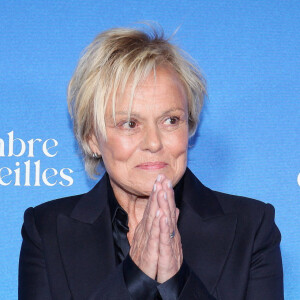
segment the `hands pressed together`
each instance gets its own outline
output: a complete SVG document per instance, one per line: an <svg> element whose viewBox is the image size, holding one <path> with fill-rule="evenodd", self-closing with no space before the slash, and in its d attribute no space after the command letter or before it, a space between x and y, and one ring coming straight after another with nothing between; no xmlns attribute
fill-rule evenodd
<svg viewBox="0 0 300 300"><path fill-rule="evenodd" d="M170 180L163 175L158 175L148 202L142 219L136 228L130 251L130 257L139 268L147 275L161 284L175 275L180 269L183 259L181 240L177 225L179 211L176 207L172 185Z"/></svg>

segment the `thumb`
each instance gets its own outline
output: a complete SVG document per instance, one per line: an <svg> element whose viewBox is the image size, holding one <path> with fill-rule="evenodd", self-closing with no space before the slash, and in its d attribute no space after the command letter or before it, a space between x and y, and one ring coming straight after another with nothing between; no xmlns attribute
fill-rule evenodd
<svg viewBox="0 0 300 300"><path fill-rule="evenodd" d="M176 224L178 221L180 211L177 207L176 209Z"/></svg>

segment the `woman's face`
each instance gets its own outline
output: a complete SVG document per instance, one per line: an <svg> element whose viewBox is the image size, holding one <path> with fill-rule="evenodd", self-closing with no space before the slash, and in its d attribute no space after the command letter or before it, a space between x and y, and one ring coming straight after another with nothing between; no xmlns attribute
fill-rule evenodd
<svg viewBox="0 0 300 300"><path fill-rule="evenodd" d="M174 71L168 68L158 68L156 74L156 81L152 73L135 90L130 118L128 121L128 112L131 95L131 85L129 81L122 99L117 99L115 115L116 126L112 116L112 104L108 105L105 117L107 136L107 141L103 138L96 140L94 135L89 144L93 151L102 155L103 161L113 186L123 192L139 196L145 196L150 194L158 174L163 174L169 178L174 186L178 182L185 172L187 161L188 131L188 106L186 94L183 86Z"/></svg>

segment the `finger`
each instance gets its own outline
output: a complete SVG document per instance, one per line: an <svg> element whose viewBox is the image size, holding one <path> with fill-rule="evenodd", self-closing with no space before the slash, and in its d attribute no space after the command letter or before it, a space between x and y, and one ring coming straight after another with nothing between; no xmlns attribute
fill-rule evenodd
<svg viewBox="0 0 300 300"><path fill-rule="evenodd" d="M171 180L170 180L166 178L162 183L163 187L167 194L167 198L169 206L171 217L172 228L175 229L177 221L176 218L176 206L174 192Z"/></svg>
<svg viewBox="0 0 300 300"><path fill-rule="evenodd" d="M141 252L142 237L144 236L141 222L140 222L135 229L135 230L131 245L130 246L130 255L134 262L138 265L139 255L140 250Z"/></svg>
<svg viewBox="0 0 300 300"><path fill-rule="evenodd" d="M163 174L159 174L156 179L153 185L152 191L149 198L150 199L152 195L156 192L157 184L157 183L162 181L165 178ZM148 200L144 213L146 212L147 213L149 212L150 204L150 203Z"/></svg>
<svg viewBox="0 0 300 300"><path fill-rule="evenodd" d="M165 190L162 190L158 192L157 201L159 206L162 210L163 211L165 216L167 217L169 221L172 220L171 212L170 208L169 207L169 203L167 198L167 194ZM172 223L168 225L171 225L169 226L170 230L169 234L173 232L174 228L175 229L172 221L170 222Z"/></svg>
<svg viewBox="0 0 300 300"><path fill-rule="evenodd" d="M155 180L153 187L152 186L152 191L149 197L146 207L144 211L143 218L145 217L145 220L149 212L150 206L151 201L148 201L152 198L156 191L156 182Z"/></svg>
<svg viewBox="0 0 300 300"><path fill-rule="evenodd" d="M178 221L179 215L180 213L180 211L177 207L176 210L176 224Z"/></svg>
<svg viewBox="0 0 300 300"><path fill-rule="evenodd" d="M153 191L148 201L148 207L146 211L146 208L143 217L143 221L145 225L145 230L149 233L151 229L152 223L155 217L155 213L158 209L157 196L157 190ZM157 186L154 186L154 190L156 187Z"/></svg>
<svg viewBox="0 0 300 300"><path fill-rule="evenodd" d="M169 221L168 219L165 215L161 217L160 222L160 234L159 249L159 253L157 273L157 280L160 284L164 282L170 278L177 272L176 265L176 260L174 260L173 250L172 249L170 236L169 231Z"/></svg>
<svg viewBox="0 0 300 300"><path fill-rule="evenodd" d="M177 224L179 216L180 211L178 210L180 209L176 208L176 221L175 234L173 244L172 243L173 247L174 253L179 254L177 253L182 253L182 249L181 238L180 234L178 230Z"/></svg>
<svg viewBox="0 0 300 300"><path fill-rule="evenodd" d="M155 279L157 272L157 265L159 253L159 235L160 231L159 224L160 214L160 210L158 210L152 223L151 230L150 228L149 234L146 235L143 227L138 225L138 227L136 228L132 246L131 246L129 254L132 259L139 268L147 275L153 279Z"/></svg>
<svg viewBox="0 0 300 300"><path fill-rule="evenodd" d="M147 211L146 208L143 217L145 223L146 231L149 232L150 232L153 220L154 220L156 213L159 207L158 208L157 197L158 193L162 188L160 181L161 179L161 175L158 175L156 182L154 183L153 190L147 204Z"/></svg>
<svg viewBox="0 0 300 300"><path fill-rule="evenodd" d="M178 271L182 263L183 258L182 249L181 239L179 231L176 229L175 237L171 239L169 232L170 228L170 224L168 219L164 217L165 222L160 221L160 235L159 260L159 264L158 268L162 271L161 267L166 267L170 270L177 270L173 275Z"/></svg>
<svg viewBox="0 0 300 300"><path fill-rule="evenodd" d="M169 264L172 259L172 252L173 252L172 248L170 235L169 220L167 216L163 215L160 219L159 225L160 229L159 242L159 248L160 262L164 264Z"/></svg>
<svg viewBox="0 0 300 300"><path fill-rule="evenodd" d="M159 254L159 233L160 235L159 221L160 211L158 210L154 219L152 223L152 225L148 239L144 246L145 246L142 252L140 259L140 264L139 266L142 271L146 274L153 279L155 279L157 272L157 265Z"/></svg>
<svg viewBox="0 0 300 300"><path fill-rule="evenodd" d="M147 251L152 254L156 255L156 259L158 257L159 245L160 228L159 221L160 223L160 219L161 211L158 209L155 216L154 220L153 220L151 229L149 237L147 243Z"/></svg>

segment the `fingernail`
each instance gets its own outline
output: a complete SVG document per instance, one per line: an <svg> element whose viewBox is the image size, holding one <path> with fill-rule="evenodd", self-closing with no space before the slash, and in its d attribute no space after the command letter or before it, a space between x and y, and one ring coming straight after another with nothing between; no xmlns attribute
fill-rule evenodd
<svg viewBox="0 0 300 300"><path fill-rule="evenodd" d="M165 221L165 222L168 226L168 218L166 216Z"/></svg>
<svg viewBox="0 0 300 300"><path fill-rule="evenodd" d="M167 195L165 191L164 194L164 199L167 200Z"/></svg>
<svg viewBox="0 0 300 300"><path fill-rule="evenodd" d="M160 214L160 210L157 210L156 215L156 217L159 217Z"/></svg>
<svg viewBox="0 0 300 300"><path fill-rule="evenodd" d="M157 177L156 181L159 182L160 182L162 176L159 174Z"/></svg>
<svg viewBox="0 0 300 300"><path fill-rule="evenodd" d="M168 180L167 186L169 187L167 188L172 188L172 185L171 180Z"/></svg>
<svg viewBox="0 0 300 300"><path fill-rule="evenodd" d="M155 193L156 189L156 184L154 184L153 190Z"/></svg>

